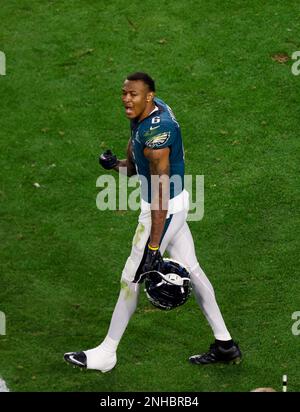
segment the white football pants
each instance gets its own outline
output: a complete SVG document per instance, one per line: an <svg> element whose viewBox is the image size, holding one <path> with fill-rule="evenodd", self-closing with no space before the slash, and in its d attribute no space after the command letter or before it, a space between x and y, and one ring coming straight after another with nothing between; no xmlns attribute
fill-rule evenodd
<svg viewBox="0 0 300 412"><path fill-rule="evenodd" d="M172 258L185 266L190 273L194 293L197 301L212 329L214 335L216 339L225 341L232 339L227 329L217 303L212 285L199 265L195 253L194 243L190 230L186 221L187 211L183 210L170 216L167 220L160 247L161 254L167 251ZM137 306L140 285L134 282L135 277L143 256L146 245L150 235L151 225L151 212L141 212L138 225L133 240L131 253L126 263L122 273L120 294L112 317L107 337L116 342L115 350L126 328L129 321Z"/></svg>

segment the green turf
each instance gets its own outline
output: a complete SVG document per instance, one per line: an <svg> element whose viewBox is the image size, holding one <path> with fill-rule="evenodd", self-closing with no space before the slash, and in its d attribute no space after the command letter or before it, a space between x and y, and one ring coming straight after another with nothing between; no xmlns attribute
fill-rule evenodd
<svg viewBox="0 0 300 412"><path fill-rule="evenodd" d="M292 334L292 313L300 309L299 288L299 185L298 172L299 158L300 78L291 74L292 60L280 64L271 57L278 53L291 54L300 49L298 1L191 1L73 1L2 0L0 11L0 50L6 52L7 76L0 76L1 196L1 239L0 310L6 314L7 334L0 337L0 374L12 391L245 391L261 386L271 386L280 392L282 374L289 375L288 391L300 391L299 337ZM108 146L124 158L128 134L128 124L120 103L120 89L125 75L136 70L148 71L156 80L158 93L173 109L182 127L186 153L186 173L205 175L205 212L203 221L190 223L200 262L212 282L229 329L240 343L245 359L239 366L194 367L187 362L188 356L206 348L212 340L211 330L192 298L184 307L168 313L153 310L142 294L139 306L119 347L117 368L108 374L75 371L62 361L63 352L94 347L105 335L118 294L120 275L129 251L139 212L99 211L96 207L96 180L102 172L97 164L98 153Z"/></svg>

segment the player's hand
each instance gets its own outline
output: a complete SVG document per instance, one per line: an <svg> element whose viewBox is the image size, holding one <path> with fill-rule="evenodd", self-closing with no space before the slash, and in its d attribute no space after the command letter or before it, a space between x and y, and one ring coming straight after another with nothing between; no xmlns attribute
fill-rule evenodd
<svg viewBox="0 0 300 412"><path fill-rule="evenodd" d="M110 151L112 150L107 150L99 156L99 162L102 167L108 170L113 168L117 165L118 161L116 156Z"/></svg>
<svg viewBox="0 0 300 412"><path fill-rule="evenodd" d="M142 268L141 272L143 273L148 272L152 270L157 270L158 272L163 264L163 261L159 248L155 249L154 250L151 246L147 245L147 252L145 262Z"/></svg>

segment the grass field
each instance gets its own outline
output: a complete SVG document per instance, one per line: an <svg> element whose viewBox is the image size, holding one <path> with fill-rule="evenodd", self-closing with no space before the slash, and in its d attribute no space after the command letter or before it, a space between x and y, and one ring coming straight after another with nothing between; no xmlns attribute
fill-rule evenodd
<svg viewBox="0 0 300 412"><path fill-rule="evenodd" d="M288 374L288 391L300 391L299 337L292 334L292 312L300 311L299 250L299 101L300 77L291 73L291 54L300 48L300 9L298 1L191 1L74 1L1 0L0 13L0 50L6 54L6 76L0 76L1 197L1 243L0 310L6 314L6 335L0 335L0 374L12 391L222 391L247 391L260 386L270 386L280 392L282 375ZM181 125L186 153L186 174L205 175L205 213L202 221L190 223L200 262L214 286L226 323L243 350L244 358L240 365L197 367L186 362L189 356L206 349L213 339L209 326L193 298L183 307L167 313L152 309L142 293L137 312L132 319L119 347L117 367L109 374L79 371L66 365L62 358L64 352L95 347L105 335L119 291L120 275L130 250L138 212L128 211L99 211L96 207L96 179L103 173L98 164L98 153L109 147L123 158L130 131L120 101L121 86L126 74L137 70L149 72L156 80L158 95L172 107ZM283 52L288 60L281 63L275 56Z"/></svg>

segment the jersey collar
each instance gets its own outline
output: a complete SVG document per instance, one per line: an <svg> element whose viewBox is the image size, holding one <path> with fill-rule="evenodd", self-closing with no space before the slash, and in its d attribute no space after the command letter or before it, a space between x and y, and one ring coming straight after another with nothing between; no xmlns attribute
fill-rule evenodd
<svg viewBox="0 0 300 412"><path fill-rule="evenodd" d="M142 120L141 121L131 120L131 128L134 128L140 125L143 121L147 119L153 114L158 111L159 111L159 107L155 104L155 108L149 113L147 117L146 117Z"/></svg>
<svg viewBox="0 0 300 412"><path fill-rule="evenodd" d="M149 117L155 112L160 110L158 108L155 104L155 107L151 113L148 113L150 114L146 117Z"/></svg>

